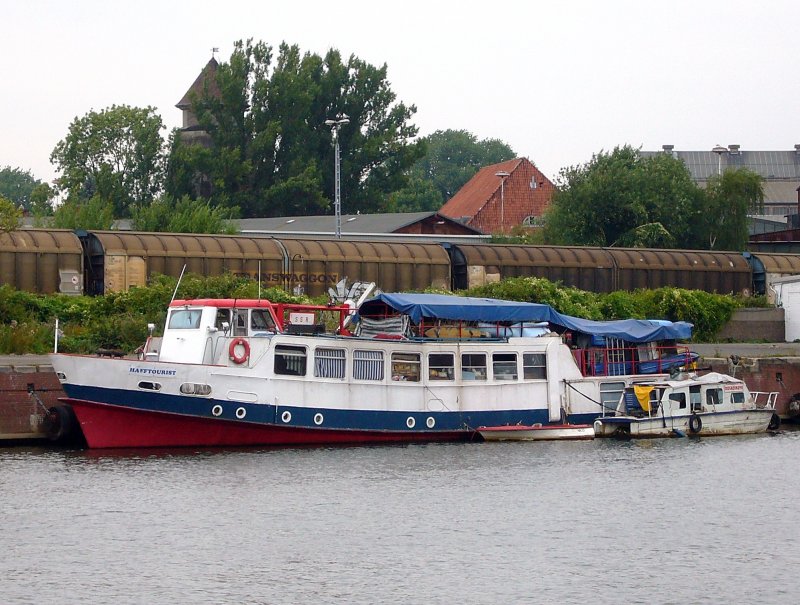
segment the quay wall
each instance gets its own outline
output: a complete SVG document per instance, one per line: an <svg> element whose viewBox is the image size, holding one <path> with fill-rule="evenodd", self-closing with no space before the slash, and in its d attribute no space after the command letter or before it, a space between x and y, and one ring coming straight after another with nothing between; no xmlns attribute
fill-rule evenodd
<svg viewBox="0 0 800 605"><path fill-rule="evenodd" d="M42 427L48 408L58 403L58 397L64 396L61 386L46 356L25 355L21 356L0 356L0 441L29 440L41 440L47 438Z"/></svg>

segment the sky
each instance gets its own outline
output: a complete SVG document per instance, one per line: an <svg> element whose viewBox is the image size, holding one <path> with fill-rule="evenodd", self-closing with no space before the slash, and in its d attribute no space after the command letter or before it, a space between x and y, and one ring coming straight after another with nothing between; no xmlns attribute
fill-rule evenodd
<svg viewBox="0 0 800 605"><path fill-rule="evenodd" d="M418 109L412 120L422 136L444 129L465 129L479 138L499 138L554 180L563 167L585 164L596 153L626 144L654 151L669 143L677 150L708 150L717 145L739 144L743 150L792 150L800 141L800 82L796 47L800 7L798 0L670 0L586 0L477 2L440 0L390 2L343 0L334 3L309 0L289 2L230 0L216 1L0 0L4 45L0 71L0 167L28 169L37 180L50 181L58 175L48 158L75 118L116 105L154 106L168 130L181 125L181 113L175 106L218 47L217 59L228 61L235 41L250 38L277 46L284 41L321 56L331 47L375 65L387 64L389 84L399 100Z"/></svg>

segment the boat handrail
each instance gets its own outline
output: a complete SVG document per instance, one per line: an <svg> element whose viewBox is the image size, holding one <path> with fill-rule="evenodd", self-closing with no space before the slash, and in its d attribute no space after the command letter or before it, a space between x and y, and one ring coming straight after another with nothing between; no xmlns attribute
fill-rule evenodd
<svg viewBox="0 0 800 605"><path fill-rule="evenodd" d="M779 392L750 391L750 393L754 406L761 409L775 409Z"/></svg>

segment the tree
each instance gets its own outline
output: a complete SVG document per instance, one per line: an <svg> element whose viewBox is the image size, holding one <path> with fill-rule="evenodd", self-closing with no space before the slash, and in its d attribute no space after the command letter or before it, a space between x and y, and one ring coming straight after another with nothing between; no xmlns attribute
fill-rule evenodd
<svg viewBox="0 0 800 605"><path fill-rule="evenodd" d="M153 107L141 108L114 105L99 112L91 111L81 118L75 118L70 125L68 135L57 144L51 155L51 161L62 174L56 181L60 190L68 193L70 199L86 201L97 195L111 203L117 217L128 216L132 205L148 205L163 186L164 144L160 132L164 127Z"/></svg>
<svg viewBox="0 0 800 605"><path fill-rule="evenodd" d="M236 211L220 207L211 207L207 201L201 200L193 200L186 196L177 202L167 197L156 200L148 206L140 208L134 208L132 215L133 219L133 229L139 231L182 233L233 234L237 232L236 228L230 221L236 217Z"/></svg>
<svg viewBox="0 0 800 605"><path fill-rule="evenodd" d="M747 215L763 209L764 196L762 176L748 169L727 169L721 176L716 175L709 179L706 189L705 204L705 212L700 213L697 225L699 231L697 239L702 242L704 248L720 250L745 250L748 242L748 228Z"/></svg>
<svg viewBox="0 0 800 605"><path fill-rule="evenodd" d="M688 170L681 160L665 153L643 158L637 150L629 146L615 148L612 153L599 152L585 165L563 169L560 174L557 190L546 216L544 235L545 241L552 244L606 246L696 247L696 225L705 194L692 180Z"/></svg>
<svg viewBox="0 0 800 605"><path fill-rule="evenodd" d="M478 140L475 135L465 130L439 130L421 139L421 143L425 145L425 154L409 169L409 184L402 190L392 194L392 206L394 211L412 211L437 210L483 167L515 158L516 154L509 145L497 139L488 139Z"/></svg>
<svg viewBox="0 0 800 605"><path fill-rule="evenodd" d="M324 121L345 113L351 121L339 130L343 212L380 210L386 206L388 193L402 188L406 181L405 172L422 153L419 144L411 141L418 130L408 122L417 109L398 102L386 79L387 66L375 67L353 56L344 63L338 51L332 49L324 56L301 52L296 45L281 44L275 59L271 45L238 41L228 63L221 63L216 70L214 93L208 88L191 103L201 128L210 134L211 147L174 140L169 159L168 193L174 197L196 196L199 189L214 205L239 206L244 217L318 213L331 210L334 190L334 154L331 131Z"/></svg>
<svg viewBox="0 0 800 605"><path fill-rule="evenodd" d="M26 210L30 210L30 197L33 189L42 182L33 177L30 171L24 171L20 168L11 168L11 165L0 169L0 195Z"/></svg>
<svg viewBox="0 0 800 605"><path fill-rule="evenodd" d="M114 222L114 209L111 203L97 194L87 201L76 198L70 198L55 211L53 217L53 227L66 229L103 230L111 229Z"/></svg>
<svg viewBox="0 0 800 605"><path fill-rule="evenodd" d="M13 231L18 228L21 219L23 214L21 209L15 204L16 203L0 194L0 233L3 233Z"/></svg>

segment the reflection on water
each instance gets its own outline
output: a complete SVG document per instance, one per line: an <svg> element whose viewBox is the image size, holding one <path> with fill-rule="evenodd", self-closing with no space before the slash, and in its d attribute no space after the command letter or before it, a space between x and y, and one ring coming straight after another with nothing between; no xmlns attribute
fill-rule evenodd
<svg viewBox="0 0 800 605"><path fill-rule="evenodd" d="M0 574L4 603L90 602L95 603L622 603L798 602L794 579L800 564L800 517L797 486L800 431L776 435L618 442L605 440L586 442L454 444L335 448L182 449L91 451L26 448L0 449Z"/></svg>

